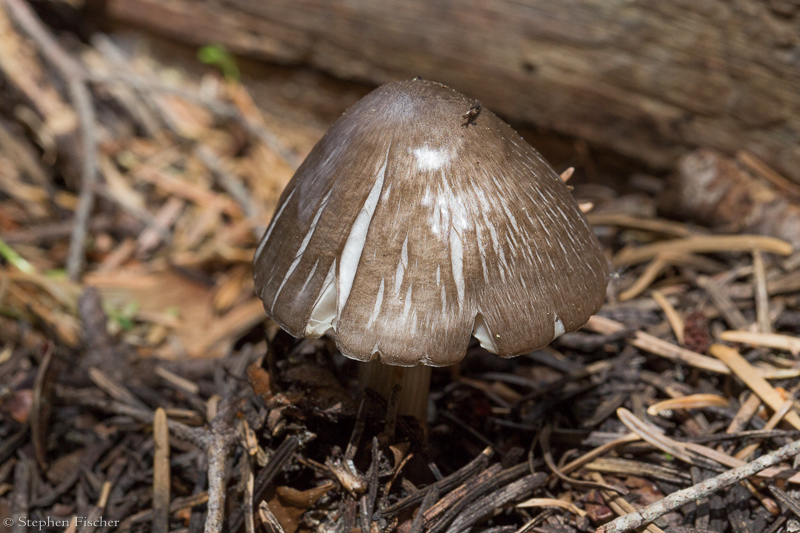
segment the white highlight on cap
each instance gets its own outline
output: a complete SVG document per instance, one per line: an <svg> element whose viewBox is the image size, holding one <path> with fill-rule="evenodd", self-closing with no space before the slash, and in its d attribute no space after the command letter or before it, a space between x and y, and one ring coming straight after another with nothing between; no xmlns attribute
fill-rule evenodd
<svg viewBox="0 0 800 533"><path fill-rule="evenodd" d="M480 225L476 224L475 231L481 266L484 280L488 285L489 281L489 275L486 260L486 252L485 247L483 241L481 237L481 232Z"/></svg>
<svg viewBox="0 0 800 533"><path fill-rule="evenodd" d="M310 227L305 236L297 252L294 260L287 271L276 293L272 303L271 309L274 310L276 302L284 286L294 271L301 260L304 253L314 233L319 220L324 210L327 206L327 202L332 192L332 188L323 199L311 223Z"/></svg>
<svg viewBox="0 0 800 533"><path fill-rule="evenodd" d="M477 312L474 322L472 335L479 340L481 346L488 351L492 353L497 353L497 348L495 344L493 336L488 327L482 314Z"/></svg>
<svg viewBox="0 0 800 533"><path fill-rule="evenodd" d="M413 284L409 284L405 297L402 318L404 323L406 323L411 309L412 301L412 290Z"/></svg>
<svg viewBox="0 0 800 533"><path fill-rule="evenodd" d="M423 205L428 206L432 204L432 195L430 187L430 185L426 185L426 188L425 193L420 201L420 204Z"/></svg>
<svg viewBox="0 0 800 533"><path fill-rule="evenodd" d="M255 259L258 260L272 232L277 224L278 219L280 218L286 206L289 204L292 197L298 188L296 186L281 205L279 209L273 218L255 253Z"/></svg>
<svg viewBox="0 0 800 533"><path fill-rule="evenodd" d="M395 278L395 284L394 291L396 296L399 296L402 283L405 271L408 265L408 235L406 235L401 252L401 256L396 269Z"/></svg>
<svg viewBox="0 0 800 533"><path fill-rule="evenodd" d="M415 156L418 169L425 171L432 171L441 169L449 164L452 156L448 150L440 149L432 149L426 145L421 147L409 150Z"/></svg>
<svg viewBox="0 0 800 533"><path fill-rule="evenodd" d="M386 280L382 279L378 291L374 308L370 316L367 326L367 328L371 328L374 323L379 315L382 305L384 297L384 289L385 281Z"/></svg>
<svg viewBox="0 0 800 533"><path fill-rule="evenodd" d="M340 316L347 301L356 273L372 218L379 200L384 181L388 160L389 151L388 149L384 162L378 173L376 180L362 208L354 222L342 252L339 276L338 311Z"/></svg>
<svg viewBox="0 0 800 533"><path fill-rule="evenodd" d="M455 285L456 283L458 304L459 308L463 306L465 295L465 282L463 276L463 247L460 235L453 226L451 226L450 237L450 246L451 264Z"/></svg>
<svg viewBox="0 0 800 533"><path fill-rule="evenodd" d="M554 329L554 339L564 334L565 332L565 328L562 321L561 320L556 314L555 316Z"/></svg>
<svg viewBox="0 0 800 533"><path fill-rule="evenodd" d="M299 292L300 293L304 292L309 283L313 277L319 264L319 258L317 258L310 272L302 286Z"/></svg>
<svg viewBox="0 0 800 533"><path fill-rule="evenodd" d="M308 323L306 327L305 336L311 338L320 337L329 330L334 328L333 323L336 317L336 286L335 279L336 261L334 260L330 268L318 297L315 303Z"/></svg>

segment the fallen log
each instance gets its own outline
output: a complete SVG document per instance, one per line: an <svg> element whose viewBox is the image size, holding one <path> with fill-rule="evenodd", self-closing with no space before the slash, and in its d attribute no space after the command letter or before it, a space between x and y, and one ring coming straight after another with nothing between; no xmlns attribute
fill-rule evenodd
<svg viewBox="0 0 800 533"><path fill-rule="evenodd" d="M794 181L800 183L800 6L792 0L711 0L704 2L647 2L579 0L568 2L493 0L416 0L364 1L272 0L265 2L194 0L106 0L107 13L113 20L135 25L197 46L218 42L239 54L295 65L308 65L344 78L377 83L417 76L438 80L476 98L513 121L527 122L584 139L660 168L671 168L679 155L701 145L730 154L745 149Z"/></svg>

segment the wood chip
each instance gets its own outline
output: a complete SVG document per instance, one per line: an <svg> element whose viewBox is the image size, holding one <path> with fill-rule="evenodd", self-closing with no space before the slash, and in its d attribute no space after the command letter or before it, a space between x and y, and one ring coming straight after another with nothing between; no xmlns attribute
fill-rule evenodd
<svg viewBox="0 0 800 533"><path fill-rule="evenodd" d="M163 408L158 408L155 412L153 422L154 455L153 474L153 507L152 532L157 533L167 533L169 529L169 515L171 483L170 478L170 456L169 433L166 414Z"/></svg>

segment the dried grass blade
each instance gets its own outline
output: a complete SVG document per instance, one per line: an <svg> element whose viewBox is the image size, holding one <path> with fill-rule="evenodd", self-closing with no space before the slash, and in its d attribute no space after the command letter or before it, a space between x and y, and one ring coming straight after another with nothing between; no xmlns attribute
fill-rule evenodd
<svg viewBox="0 0 800 533"><path fill-rule="evenodd" d="M792 497L784 491L773 485L769 485L768 488L775 498L777 499L793 512L797 517L800 517L800 502L796 499Z"/></svg>
<svg viewBox="0 0 800 533"><path fill-rule="evenodd" d="M629 288L619 294L619 301L626 301L634 298L644 292L666 268L669 262L661 255L657 255L645 268L641 274Z"/></svg>
<svg viewBox="0 0 800 533"><path fill-rule="evenodd" d="M793 406L793 400L788 398L784 403L772 416L764 426L763 430L773 430L785 416ZM758 442L745 447L735 454L735 458L745 461L747 461L752 454L757 450L760 444Z"/></svg>
<svg viewBox="0 0 800 533"><path fill-rule="evenodd" d="M656 416L660 413L667 410L684 409L695 409L707 407L727 407L731 404L727 398L713 394L695 394L677 398L673 398L658 402L648 407L647 412L649 416Z"/></svg>
<svg viewBox="0 0 800 533"><path fill-rule="evenodd" d="M727 374L731 371L723 364L713 358L685 349L641 331L637 331L629 342L634 346L650 353L656 354L671 360L684 363L701 369L717 373ZM610 334L620 331L625 328L622 323L600 316L592 316L586 326L591 330L603 334Z"/></svg>
<svg viewBox="0 0 800 533"><path fill-rule="evenodd" d="M572 504L564 501L552 498L533 498L515 505L519 508L544 507L559 507L567 510L572 513L582 517L586 516L586 512Z"/></svg>
<svg viewBox="0 0 800 533"><path fill-rule="evenodd" d="M677 237L688 237L699 233L692 229L688 225L663 219L651 218L643 218L617 213L607 213L598 212L586 216L588 221L592 226L606 225L626 227Z"/></svg>
<svg viewBox="0 0 800 533"><path fill-rule="evenodd" d="M773 388L763 377L759 375L755 368L735 350L720 344L713 344L710 349L711 354L718 358L730 368L732 372L736 375L773 410L779 411L785 400L778 391ZM794 411L786 413L785 420L795 428L800 430L800 416Z"/></svg>
<svg viewBox="0 0 800 533"><path fill-rule="evenodd" d="M565 465L561 470L563 474L568 474L578 469L618 446L642 440L636 433L631 433L595 448L589 452Z"/></svg>
<svg viewBox="0 0 800 533"><path fill-rule="evenodd" d="M709 448L700 444L687 442L683 444L691 451L731 468L738 468L747 464L747 462L720 451ZM785 468L771 466L758 472L758 477L779 479L788 483L800 484L800 472Z"/></svg>
<svg viewBox="0 0 800 533"><path fill-rule="evenodd" d="M652 259L661 253L668 252L679 254L694 253L733 252L745 252L756 250L787 256L792 253L793 248L790 243L776 238L757 235L710 235L708 236L695 236L655 243L634 248L628 247L620 251L613 261L615 267L637 264Z"/></svg>
<svg viewBox="0 0 800 533"><path fill-rule="evenodd" d="M800 351L800 337L796 337L787 335L772 333L761 333L729 330L721 333L720 338L721 340L740 343L758 347L765 347L789 351L791 353L796 356Z"/></svg>
<svg viewBox="0 0 800 533"><path fill-rule="evenodd" d="M757 250L753 250L754 286L754 290L756 302L756 306L757 322L759 331L766 334L771 333L772 329L769 310L769 303L766 278L766 269L763 258L763 254Z"/></svg>
<svg viewBox="0 0 800 533"><path fill-rule="evenodd" d="M642 331L637 331L628 342L632 345L647 352L664 357L673 361L683 363L703 370L726 375L731 373L730 369L723 363L715 359L681 347L667 341L658 338ZM587 322L585 328L606 335L621 331L626 328L622 323L603 317L595 315ZM800 369L786 370L769 368L753 367L754 372L765 379L790 379L800 375Z"/></svg>
<svg viewBox="0 0 800 533"><path fill-rule="evenodd" d="M686 451L686 447L683 443L679 443L667 437L660 433L660 429L639 419L632 413L624 408L618 408L617 413L620 420L629 429L640 436L644 440L655 447L692 465L696 464L695 457Z"/></svg>
<svg viewBox="0 0 800 533"><path fill-rule="evenodd" d="M682 345L684 342L684 334L685 324L683 320L664 294L658 290L652 290L651 293L652 297L663 311L677 339L678 343Z"/></svg>
<svg viewBox="0 0 800 533"><path fill-rule="evenodd" d="M800 186L792 182L774 170L758 157L746 151L741 150L736 153L736 159L744 165L751 171L764 178L777 188L797 198L800 198Z"/></svg>

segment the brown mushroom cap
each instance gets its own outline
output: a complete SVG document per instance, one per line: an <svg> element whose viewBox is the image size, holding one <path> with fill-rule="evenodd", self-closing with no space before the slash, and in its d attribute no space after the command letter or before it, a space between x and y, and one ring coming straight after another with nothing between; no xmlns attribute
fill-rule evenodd
<svg viewBox="0 0 800 533"><path fill-rule="evenodd" d="M542 347L561 334L581 327L600 307L604 299L608 268L599 244L565 184L543 158L509 126L488 110L468 112L474 101L441 84L418 79L384 84L350 108L315 146L283 192L275 214L254 256L255 286L269 316L294 336L318 336L333 328L338 348L348 357L364 361L378 357L387 364L445 366L461 361L473 333L485 348L507 358Z"/></svg>

